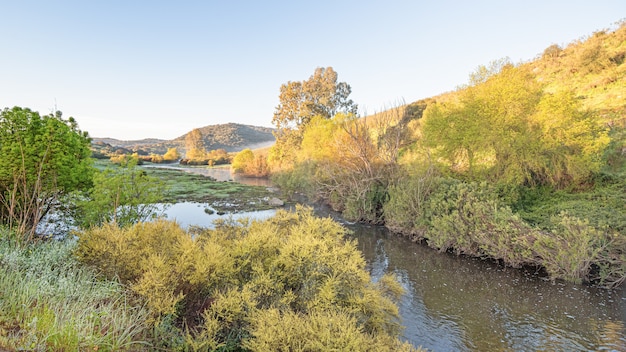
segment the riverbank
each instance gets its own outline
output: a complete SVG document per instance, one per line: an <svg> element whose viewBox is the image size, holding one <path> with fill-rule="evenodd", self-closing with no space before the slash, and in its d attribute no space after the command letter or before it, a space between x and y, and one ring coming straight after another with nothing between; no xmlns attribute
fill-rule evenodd
<svg viewBox="0 0 626 352"><path fill-rule="evenodd" d="M600 185L583 192L553 192L542 194L532 189L516 191L521 195L515 203L502 198L497 189L484 183L469 183L447 178L425 176L389 187L389 200L384 206L386 226L393 231L425 243L438 251L502 261L506 265L517 268L525 266L536 267L546 271L552 280L564 280L576 283L588 283L610 288L620 285L626 278L626 236L624 232L624 213L619 209L626 209L626 182ZM416 183L429 184L429 188L417 193L414 188ZM408 204L419 204L415 207L407 207Z"/></svg>

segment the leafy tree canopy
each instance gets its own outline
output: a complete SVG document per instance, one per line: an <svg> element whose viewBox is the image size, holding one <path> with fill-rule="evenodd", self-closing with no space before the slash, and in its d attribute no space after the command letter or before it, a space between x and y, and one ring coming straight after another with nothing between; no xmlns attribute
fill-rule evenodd
<svg viewBox="0 0 626 352"><path fill-rule="evenodd" d="M582 180L601 167L597 157L609 142L606 132L595 115L583 110L573 94L566 92L547 93L528 70L505 64L498 73L485 76L482 71L471 77L479 83L459 92L456 100L431 105L426 111L423 132L425 144L433 149L438 157L454 171L466 175L471 179L481 179L485 177L493 181L514 185L527 184L549 184L560 188Z"/></svg>
<svg viewBox="0 0 626 352"><path fill-rule="evenodd" d="M91 164L88 134L79 130L77 122L72 118L64 120L60 111L53 114L42 116L38 113L27 108L15 107L11 109L7 108L0 112L0 221L22 234L33 235L39 221L57 204L60 197L76 190L86 189L90 186L93 169Z"/></svg>
<svg viewBox="0 0 626 352"><path fill-rule="evenodd" d="M185 136L186 154L186 158L193 160L202 159L206 156L206 150L204 146L203 138L202 133L199 128L194 129Z"/></svg>
<svg viewBox="0 0 626 352"><path fill-rule="evenodd" d="M317 68L314 73L308 80L291 82L282 85L280 89L280 103L276 109L272 122L279 129L296 129L307 124L313 117L318 115L327 118L331 118L339 112L356 113L357 105L349 97L352 88L346 83L337 81L338 76L331 66L326 68Z"/></svg>
<svg viewBox="0 0 626 352"><path fill-rule="evenodd" d="M337 74L331 66L326 68L317 68L312 76L307 80L303 81L287 82L281 86L279 98L280 102L275 111L272 122L277 128L276 136L277 140L270 153L270 161L276 165L289 165L294 163L296 158L295 151L299 149L305 129L314 117L318 116L324 119L331 119L338 113L357 114L357 105L349 97L352 88L346 82L337 82Z"/></svg>

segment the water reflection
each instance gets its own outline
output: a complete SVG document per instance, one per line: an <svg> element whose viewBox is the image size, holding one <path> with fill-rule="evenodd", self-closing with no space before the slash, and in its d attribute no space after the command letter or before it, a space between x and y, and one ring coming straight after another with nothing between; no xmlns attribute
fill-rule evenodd
<svg viewBox="0 0 626 352"><path fill-rule="evenodd" d="M484 351L503 350L526 351L546 350L553 351L574 351L603 350L626 351L626 330L624 326L626 303L621 290L606 290L583 286L548 282L531 272L502 267L489 261L465 258L438 253L427 247L411 243L405 239L388 233L382 228L350 225L368 264L371 273L374 278L391 271L397 275L407 292L400 305L403 323L406 327L403 337L412 343L437 351Z"/></svg>
<svg viewBox="0 0 626 352"><path fill-rule="evenodd" d="M175 221L184 228L191 226L197 226L211 228L215 220L220 219L229 218L237 219L244 218L257 219L262 220L271 217L276 213L276 209L220 215L207 204L203 203L189 202L183 202L179 203L162 205L164 209L164 214L167 219Z"/></svg>

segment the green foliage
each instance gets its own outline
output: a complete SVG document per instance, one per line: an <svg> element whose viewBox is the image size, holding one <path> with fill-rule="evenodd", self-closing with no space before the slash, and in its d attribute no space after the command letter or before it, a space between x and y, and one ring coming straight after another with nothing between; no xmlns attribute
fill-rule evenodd
<svg viewBox="0 0 626 352"><path fill-rule="evenodd" d="M127 295L123 286L116 282L100 280L95 273L76 262L71 254L76 242L44 242L22 246L10 241L0 239L0 350L64 351L75 350L136 351L145 349L150 329L147 310L140 305L133 305L131 296Z"/></svg>
<svg viewBox="0 0 626 352"><path fill-rule="evenodd" d="M261 154L255 155L253 151L249 149L244 149L236 155L233 159L231 166L232 172L243 174L247 176L260 177L268 175L268 169L267 160L266 156Z"/></svg>
<svg viewBox="0 0 626 352"><path fill-rule="evenodd" d="M321 116L315 116L310 122L304 132L298 155L298 159L301 161L309 160L318 161L324 161L333 159L333 147L334 139L337 128L337 124L333 120L325 118Z"/></svg>
<svg viewBox="0 0 626 352"><path fill-rule="evenodd" d="M538 236L533 246L534 250L541 259L541 263L552 277L557 277L574 282L579 283L588 278L593 263L597 263L606 241L606 234L592 227L585 221L570 217L566 214L562 214L554 221L558 221L557 226L553 232Z"/></svg>
<svg viewBox="0 0 626 352"><path fill-rule="evenodd" d="M162 201L165 188L164 183L155 177L148 176L146 172L136 167L136 159L131 158L126 160L118 167L105 169L94 174L94 186L90 193L89 198L79 201L75 217L79 225L84 227L99 226L104 223L113 222L121 227L155 218L160 213L155 203Z"/></svg>
<svg viewBox="0 0 626 352"><path fill-rule="evenodd" d="M236 173L243 173L248 165L252 164L254 160L255 156L252 150L247 148L238 153L233 159L231 166L232 170Z"/></svg>
<svg viewBox="0 0 626 352"><path fill-rule="evenodd" d="M534 130L539 139L541 149L536 158L533 170L538 183L543 184L555 185L560 188L572 185L577 185L589 180L592 174L598 172L602 165L601 155L610 143L608 131L594 114L583 110L580 103L571 92L559 92L543 95L531 120L534 125Z"/></svg>
<svg viewBox="0 0 626 352"><path fill-rule="evenodd" d="M373 182L364 184L367 186L351 189L344 189L349 193L345 193L339 206L343 208L343 215L346 219L371 223L380 223L382 216L382 206L385 202L387 198L387 190L385 186L379 183Z"/></svg>
<svg viewBox="0 0 626 352"><path fill-rule="evenodd" d="M446 162L446 167L472 180L487 179L504 185L550 185L561 188L579 184L589 179L592 173L598 171L601 165L599 157L610 141L605 129L594 115L582 110L579 103L569 91L546 94L531 74L523 68L505 66L501 71L458 93L458 101L431 105L426 111L423 129L425 144L433 149L437 157Z"/></svg>
<svg viewBox="0 0 626 352"><path fill-rule="evenodd" d="M508 265L516 267L535 263L533 254L530 248L533 238L537 236L537 231L522 220L507 207L501 206L496 199L496 193L485 184L465 183L449 179L440 181L436 191L430 195L427 213L429 226L426 235L428 245L442 251L452 250L456 253L480 257L488 257L502 260Z"/></svg>
<svg viewBox="0 0 626 352"><path fill-rule="evenodd" d="M145 300L158 321L169 321L167 317L177 316L189 329L183 344L205 349L235 350L241 348L261 348L271 345L283 350L292 350L299 347L299 340L307 331L318 330L306 340L313 345L317 337L331 337L335 340L329 346L346 346L357 341L371 341L377 345L401 346L396 339L399 332L398 310L394 303L403 291L394 278L386 277L376 283L372 283L355 243L344 238L345 229L331 220L314 217L311 209L299 208L294 212L279 211L272 219L251 222L226 220L216 223L215 229L197 230L193 237L171 222L159 221L122 229L109 225L88 230L80 234L76 254L80 260L95 266L108 277L117 277ZM266 324L273 315L283 317L285 325L298 319L310 322L291 332L280 334ZM337 318L339 325L321 322L324 316ZM161 331L174 331L170 327ZM342 337L343 332L351 335Z"/></svg>
<svg viewBox="0 0 626 352"><path fill-rule="evenodd" d="M508 266L518 267L526 265L544 267L551 279L561 279L578 283L591 282L607 287L617 286L626 279L626 238L614 229L623 222L623 216L611 214L625 203L608 203L605 210L591 202L571 197L569 205L576 211L576 217L566 213L554 214L555 209L565 209L569 204L554 196L554 192L544 188L544 194L537 189L535 194L526 195L518 201L539 204L541 199L549 207L538 207L530 214L526 211L515 214L509 207L501 205L500 190L485 184L467 183L448 178L418 176L410 179L406 182L390 187L390 200L385 206L385 215L389 226L394 230L426 240L428 245L442 251L451 251L458 254L498 259ZM521 218L519 214L549 217L540 221L542 228L532 226ZM561 197L568 195L560 190ZM599 215L599 211L604 213L607 218ZM580 220L590 218L595 221Z"/></svg>
<svg viewBox="0 0 626 352"><path fill-rule="evenodd" d="M60 111L52 115L41 116L37 113L26 108L15 107L11 109L6 108L0 112L0 223L14 230L21 236L32 238L41 219L57 206L60 198L74 191L85 189L90 186L92 170L87 133L79 130L76 121L72 118L63 121Z"/></svg>
<svg viewBox="0 0 626 352"><path fill-rule="evenodd" d="M280 87L280 103L275 112L272 122L279 129L298 128L306 126L314 116L321 116L327 119L331 118L340 112L351 113L356 113L357 105L348 98L351 92L350 86L344 82L337 82L337 74L331 66L326 68L317 68L312 76L307 80L303 81L289 82Z"/></svg>
<svg viewBox="0 0 626 352"><path fill-rule="evenodd" d="M395 184L390 185L388 189L388 201L384 203L383 209L385 220L385 226L393 231L401 232L414 237L415 240L422 239L428 227L428 201L431 194L436 190L439 181L433 168L429 167L424 170L419 170L415 175L407 175L397 180Z"/></svg>
<svg viewBox="0 0 626 352"><path fill-rule="evenodd" d="M282 193L289 197L292 197L297 194L303 194L313 199L317 197L316 190L317 192L315 176L314 176L319 169L316 163L310 161L299 163L288 171L284 171L274 172L271 177L273 183L279 187Z"/></svg>
<svg viewBox="0 0 626 352"><path fill-rule="evenodd" d="M626 208L626 181L603 184L599 182L591 189L584 192L570 192L562 190L556 191L545 189L533 189L523 188L519 193L524 195L516 206L520 215L527 221L543 229L549 229L553 224L552 218L566 211L570 216L589 221L590 225L596 228L604 228L621 233L626 233L626 219L623 212L617 210Z"/></svg>

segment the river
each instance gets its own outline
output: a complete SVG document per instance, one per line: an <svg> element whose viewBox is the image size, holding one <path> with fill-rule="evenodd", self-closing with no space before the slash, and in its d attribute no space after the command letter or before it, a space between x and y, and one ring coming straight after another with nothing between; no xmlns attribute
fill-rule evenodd
<svg viewBox="0 0 626 352"><path fill-rule="evenodd" d="M491 261L444 254L391 233L384 228L344 222L335 212L321 206L316 208L317 215L325 217L331 216L349 228L365 258L374 281L386 273L395 273L406 291L399 305L404 329L402 338L417 346L421 346L433 351L626 351L626 294L622 288L610 290L547 280L535 272L504 267ZM181 221L170 208L167 212L184 226L195 224L208 227L209 217L198 204L187 204L179 211L187 217ZM272 211L236 215L265 218L273 215Z"/></svg>

